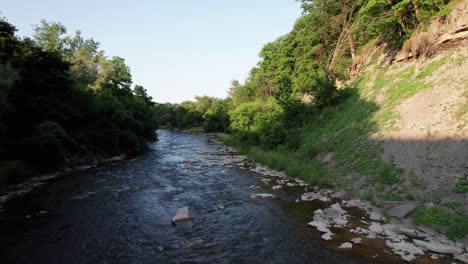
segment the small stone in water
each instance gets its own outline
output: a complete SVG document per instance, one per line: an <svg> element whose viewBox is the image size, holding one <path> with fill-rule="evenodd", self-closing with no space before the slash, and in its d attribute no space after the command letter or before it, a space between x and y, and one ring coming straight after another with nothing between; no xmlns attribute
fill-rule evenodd
<svg viewBox="0 0 468 264"><path fill-rule="evenodd" d="M337 248L346 249L350 249L352 248L352 244L348 242L346 242L342 244Z"/></svg>
<svg viewBox="0 0 468 264"><path fill-rule="evenodd" d="M179 209L178 210L177 214L173 217L172 222L174 224L179 221L189 220L190 218L188 208L189 207L185 206Z"/></svg>
<svg viewBox="0 0 468 264"><path fill-rule="evenodd" d="M251 198L253 199L258 198L275 198L275 196L271 194L264 193L260 193L258 194L251 194Z"/></svg>
<svg viewBox="0 0 468 264"><path fill-rule="evenodd" d="M274 190L278 190L282 189L282 186L280 185L276 185L271 188Z"/></svg>

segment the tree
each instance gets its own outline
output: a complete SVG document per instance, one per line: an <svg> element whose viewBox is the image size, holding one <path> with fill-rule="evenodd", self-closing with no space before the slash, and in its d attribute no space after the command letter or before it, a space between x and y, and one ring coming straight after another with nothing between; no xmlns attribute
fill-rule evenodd
<svg viewBox="0 0 468 264"><path fill-rule="evenodd" d="M230 87L228 89L228 97L230 97L233 101L235 104L235 99L234 95L236 91L241 85L239 81L234 79L232 81L231 79Z"/></svg>
<svg viewBox="0 0 468 264"><path fill-rule="evenodd" d="M34 25L34 32L35 32L33 36L36 43L46 51L50 52L63 53L65 46L65 38L63 37L67 32L66 27L60 23L56 22L49 22L45 20L41 20L39 25Z"/></svg>
<svg viewBox="0 0 468 264"><path fill-rule="evenodd" d="M85 159L125 154L132 155L140 153L146 149L149 142L157 139L155 131L158 125L154 104L144 88L140 86L131 89L132 80L130 70L123 58L115 57L111 60L106 59L103 51L98 51L99 43L92 40L84 40L79 33L73 37L64 36L66 29L59 23L42 22L41 26L36 26L35 40L18 38L14 35L15 27L0 18L0 164L22 164L20 169L25 167L41 171L52 169L67 164L81 163ZM9 169L6 176L9 182L16 182L22 176ZM0 174L6 172L0 168Z"/></svg>

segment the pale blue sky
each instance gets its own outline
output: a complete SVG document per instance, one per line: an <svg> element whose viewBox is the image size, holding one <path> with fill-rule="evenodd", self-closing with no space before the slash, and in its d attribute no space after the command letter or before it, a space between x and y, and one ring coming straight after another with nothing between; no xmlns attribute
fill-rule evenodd
<svg viewBox="0 0 468 264"><path fill-rule="evenodd" d="M107 56L120 56L125 58L132 71L134 83L143 85L157 102L179 102L192 99L197 95L207 95L225 98L231 79L245 80L249 71L258 61L258 53L263 45L290 31L295 21L301 15L300 4L292 0L146 0L130 1L116 0L112 1L94 0L69 1L63 0L11 0L2 2L0 9L1 15L18 28L18 36L32 36L31 25L39 23L40 19L51 21L58 21L65 25L70 33L80 29L85 37L91 37L101 43L101 49L106 51Z"/></svg>

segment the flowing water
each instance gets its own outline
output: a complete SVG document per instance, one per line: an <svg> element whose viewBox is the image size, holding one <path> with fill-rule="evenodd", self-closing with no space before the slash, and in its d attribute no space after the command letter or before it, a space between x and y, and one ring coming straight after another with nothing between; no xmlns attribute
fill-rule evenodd
<svg viewBox="0 0 468 264"><path fill-rule="evenodd" d="M10 201L0 219L0 263L368 263L357 254L345 254L324 245L315 230L305 225L312 216L312 211L304 210L282 190L283 199L251 200L249 186L257 183L257 176L250 172L236 168L226 168L215 160L222 154L216 144L210 143L206 136L159 130L159 141L153 144L149 152L137 158L103 166L55 180L40 190ZM193 221L171 226L171 219L179 208L188 205Z"/></svg>

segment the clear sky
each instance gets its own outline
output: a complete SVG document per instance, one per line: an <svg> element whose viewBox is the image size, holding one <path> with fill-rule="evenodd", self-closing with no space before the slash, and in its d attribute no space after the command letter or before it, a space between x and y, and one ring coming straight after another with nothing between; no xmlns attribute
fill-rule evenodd
<svg viewBox="0 0 468 264"><path fill-rule="evenodd" d="M192 99L197 95L207 95L225 98L231 79L244 81L249 71L258 62L258 53L263 45L290 31L295 21L301 15L300 4L292 0L129 0L72 0L5 0L0 6L1 15L17 27L19 36L32 36L32 25L39 23L40 19L60 22L66 26L69 34L81 29L84 37L93 38L101 43L101 49L106 51L107 56L120 56L126 59L127 64L131 67L134 84L143 85L157 102L179 102Z"/></svg>

